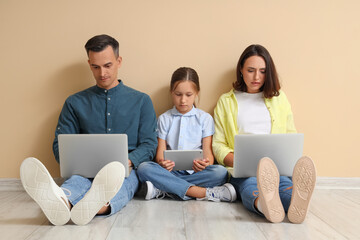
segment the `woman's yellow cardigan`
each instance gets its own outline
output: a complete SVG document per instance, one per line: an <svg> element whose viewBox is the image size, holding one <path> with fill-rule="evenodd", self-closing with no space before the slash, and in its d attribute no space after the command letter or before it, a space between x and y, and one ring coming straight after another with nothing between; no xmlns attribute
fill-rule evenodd
<svg viewBox="0 0 360 240"><path fill-rule="evenodd" d="M227 154L234 151L234 137L238 132L237 120L238 112L238 107L236 98L234 92L234 88L229 92L224 94L220 97L214 110L215 132L212 145L215 158L219 164L224 165L224 159ZM284 92L280 91L279 96L271 98L272 99L265 98L265 104L269 111L271 119L271 134L282 133L296 133L296 129L294 123L290 104Z"/></svg>

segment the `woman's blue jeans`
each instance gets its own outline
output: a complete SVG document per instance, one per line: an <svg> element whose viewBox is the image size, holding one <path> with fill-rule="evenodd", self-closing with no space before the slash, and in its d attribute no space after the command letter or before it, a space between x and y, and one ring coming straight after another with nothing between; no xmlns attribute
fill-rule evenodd
<svg viewBox="0 0 360 240"><path fill-rule="evenodd" d="M257 180L256 177L242 178L235 178L231 177L230 182L234 187L236 191L237 195L242 201L244 207L251 211L263 215L255 207L255 201L258 196ZM284 208L285 212L287 212L290 204L292 192L292 188L293 184L291 178L284 176L280 176L279 191L281 201Z"/></svg>

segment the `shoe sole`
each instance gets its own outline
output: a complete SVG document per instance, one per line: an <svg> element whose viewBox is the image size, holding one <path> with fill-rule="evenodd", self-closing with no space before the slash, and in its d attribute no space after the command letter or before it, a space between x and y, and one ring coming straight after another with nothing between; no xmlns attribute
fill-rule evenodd
<svg viewBox="0 0 360 240"><path fill-rule="evenodd" d="M262 211L268 221L275 223L282 222L285 216L285 212L279 196L279 186L280 176L277 168L274 162L269 158L262 158L258 164L257 173L257 184L259 192L259 198Z"/></svg>
<svg viewBox="0 0 360 240"><path fill-rule="evenodd" d="M35 158L27 158L22 162L20 169L20 176L22 184L25 190L28 194L40 207L50 222L54 225L63 225L67 223L70 219L70 211L68 207L64 201L56 192L57 185L54 181L46 168L40 161Z"/></svg>
<svg viewBox="0 0 360 240"><path fill-rule="evenodd" d="M90 222L102 207L109 203L111 199L115 196L120 189L123 183L125 174L125 168L121 163L117 162L111 162L105 166L98 172L93 181L90 189L80 201L72 207L71 214L71 219L75 224L80 225L84 225Z"/></svg>
<svg viewBox="0 0 360 240"><path fill-rule="evenodd" d="M299 159L294 168L292 179L293 181L293 187L291 201L290 206L288 212L288 218L290 222L298 224L303 222L307 214L311 197L315 187L316 179L316 170L315 166L313 162L310 158L305 156Z"/></svg>

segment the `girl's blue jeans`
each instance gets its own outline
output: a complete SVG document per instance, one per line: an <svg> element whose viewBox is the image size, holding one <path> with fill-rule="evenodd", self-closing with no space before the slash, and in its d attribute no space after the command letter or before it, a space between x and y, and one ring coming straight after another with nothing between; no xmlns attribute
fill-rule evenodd
<svg viewBox="0 0 360 240"><path fill-rule="evenodd" d="M137 171L138 175L141 182L149 181L157 188L163 191L168 193L173 194L184 200L193 199L185 195L190 186L197 186L207 188L211 188L216 186L223 185L226 181L228 176L227 169L220 165L211 165L207 167L203 170L192 174L186 171L169 171L162 167L158 164L154 162L144 162L139 165Z"/></svg>

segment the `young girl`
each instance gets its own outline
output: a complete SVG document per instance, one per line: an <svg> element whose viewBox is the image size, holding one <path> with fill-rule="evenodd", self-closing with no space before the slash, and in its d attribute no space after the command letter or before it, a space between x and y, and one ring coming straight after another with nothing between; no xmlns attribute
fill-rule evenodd
<svg viewBox="0 0 360 240"><path fill-rule="evenodd" d="M214 157L212 151L212 136L214 133L214 124L211 115L201 110L196 108L194 102L200 90L199 81L196 71L190 68L183 67L178 69L173 73L170 85L170 89L174 107L161 115L158 120L158 145L156 155L156 162L144 162L138 167L137 172L142 185L138 195L143 196L148 200L154 198L159 198L167 195L172 196L176 196L184 200L195 198L199 200L224 201L234 201L236 198L236 192L232 185L228 183L224 184L227 179L227 170L223 166L217 165L213 165L214 161ZM194 160L193 163L192 171L173 171L175 162L165 159L163 153L165 149L176 150L189 150L202 149L203 153L204 159Z"/></svg>
<svg viewBox="0 0 360 240"><path fill-rule="evenodd" d="M233 85L234 89L221 96L214 111L215 129L213 144L214 155L219 163L229 168L233 168L234 135L239 134L255 134L296 133L291 107L284 92L280 91L280 86L274 63L269 53L262 45L252 45L244 50L238 62L237 69L237 80ZM235 178L231 177L230 182L235 188L245 207L249 210L265 216L270 222L281 222L287 211L289 220L294 223L301 223L305 218L316 179L315 167L311 159L307 157L301 157L295 166L292 179L284 176L279 176L277 168L271 159L267 158L261 159L258 165L257 177L243 178Z"/></svg>

